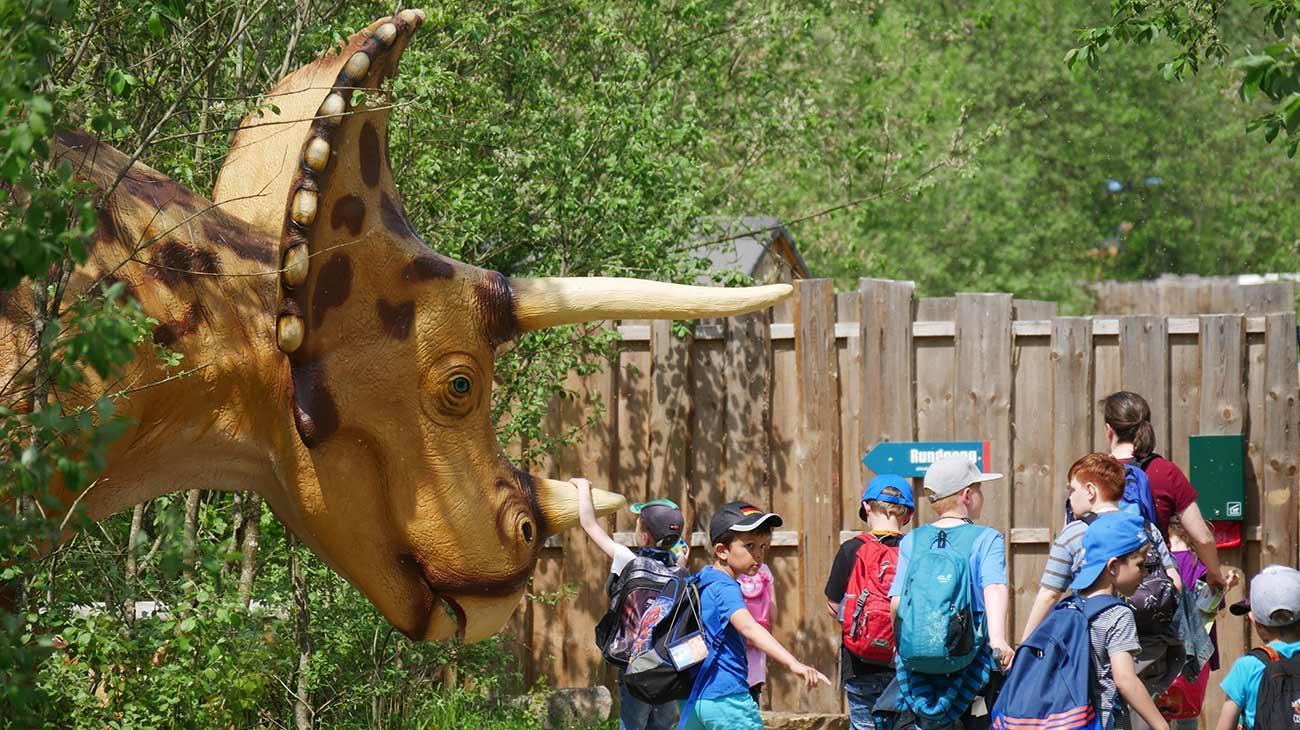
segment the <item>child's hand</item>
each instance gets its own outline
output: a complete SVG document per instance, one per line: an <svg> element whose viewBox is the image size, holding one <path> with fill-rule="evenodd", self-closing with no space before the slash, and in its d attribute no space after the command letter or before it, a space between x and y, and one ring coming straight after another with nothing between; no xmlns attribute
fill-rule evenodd
<svg viewBox="0 0 1300 730"><path fill-rule="evenodd" d="M797 675L804 681L806 688L811 689L821 683L831 684L829 678L814 667L806 665L796 660L787 666L790 671Z"/></svg>

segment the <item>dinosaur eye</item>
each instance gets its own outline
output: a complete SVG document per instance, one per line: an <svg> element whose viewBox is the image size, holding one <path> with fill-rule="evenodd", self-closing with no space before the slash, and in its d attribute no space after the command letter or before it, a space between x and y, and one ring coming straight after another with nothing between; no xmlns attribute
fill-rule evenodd
<svg viewBox="0 0 1300 730"><path fill-rule="evenodd" d="M454 392L461 395L467 394L471 389L471 382L469 378L463 375L455 375L451 381L451 387Z"/></svg>

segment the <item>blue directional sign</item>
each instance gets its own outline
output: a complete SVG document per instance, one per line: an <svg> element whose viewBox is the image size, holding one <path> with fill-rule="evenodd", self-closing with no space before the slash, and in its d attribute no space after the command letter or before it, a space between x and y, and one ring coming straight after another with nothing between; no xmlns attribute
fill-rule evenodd
<svg viewBox="0 0 1300 730"><path fill-rule="evenodd" d="M863 458L863 463L876 474L891 473L906 477L923 477L930 464L943 457L955 455L965 456L973 461L981 471L990 460L990 441L963 441L959 442L882 442L873 447Z"/></svg>

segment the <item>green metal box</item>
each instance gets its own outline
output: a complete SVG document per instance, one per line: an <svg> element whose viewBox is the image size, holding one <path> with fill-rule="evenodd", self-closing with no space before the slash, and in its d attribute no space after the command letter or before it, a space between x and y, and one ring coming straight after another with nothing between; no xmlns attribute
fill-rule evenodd
<svg viewBox="0 0 1300 730"><path fill-rule="evenodd" d="M1189 437L1190 469L1189 478L1198 495L1198 505L1206 519L1215 520L1240 521L1244 516L1245 447L1243 434L1222 435L1194 435Z"/></svg>

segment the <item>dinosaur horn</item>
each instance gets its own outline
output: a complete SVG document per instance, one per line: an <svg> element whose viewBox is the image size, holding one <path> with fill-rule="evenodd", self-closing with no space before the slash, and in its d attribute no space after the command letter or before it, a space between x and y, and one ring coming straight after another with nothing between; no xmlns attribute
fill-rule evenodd
<svg viewBox="0 0 1300 730"><path fill-rule="evenodd" d="M570 482L539 478L534 481L538 506L545 523L545 534L557 534L579 524L577 487ZM602 490L592 488L592 497L596 514L601 515L613 513L625 505L626 501L623 496Z"/></svg>
<svg viewBox="0 0 1300 730"><path fill-rule="evenodd" d="M513 278L509 281L518 331L525 332L559 325L611 319L687 319L731 316L767 308L788 297L793 290L789 283L740 288L701 287L625 278L590 277L586 278Z"/></svg>

